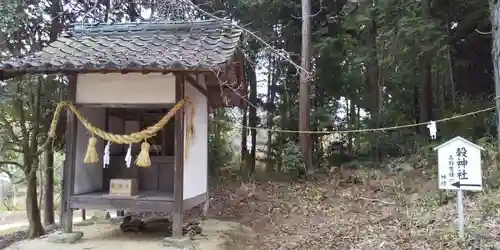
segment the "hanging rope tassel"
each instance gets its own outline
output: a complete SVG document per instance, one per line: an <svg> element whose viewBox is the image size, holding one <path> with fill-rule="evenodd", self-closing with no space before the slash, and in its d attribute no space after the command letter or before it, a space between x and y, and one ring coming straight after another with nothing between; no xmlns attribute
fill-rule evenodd
<svg viewBox="0 0 500 250"><path fill-rule="evenodd" d="M99 157L96 148L97 140L93 135L89 140L87 150L84 157L84 163L87 164L94 164L99 162Z"/></svg>
<svg viewBox="0 0 500 250"><path fill-rule="evenodd" d="M60 114L65 107L71 110L82 124L92 135L92 136L89 140L87 151L84 157L84 163L89 164L94 164L99 162L99 157L96 148L97 141L96 137L99 137L107 141L118 144L130 144L125 159L128 168L131 164L131 144L140 142L148 139L164 128L171 118L187 103L187 99L182 99L166 114L155 124L141 131L124 135L109 133L92 125L80 112L72 103L64 101L59 103L55 109L53 119L51 123L47 138L42 147L45 148L51 143L56 136L56 130ZM141 145L142 150L136 162L140 167L148 167L151 165L149 157L149 143L146 142ZM104 164L107 165L108 161L106 156L106 161L103 157Z"/></svg>
<svg viewBox="0 0 500 250"><path fill-rule="evenodd" d="M189 148L189 144L194 136L195 134L194 124L195 110L194 105L191 105L191 111L188 123L188 126L186 130L185 142L184 149L184 156L186 160L188 157ZM191 104L190 100L189 103L190 104Z"/></svg>
<svg viewBox="0 0 500 250"><path fill-rule="evenodd" d="M139 167L150 167L151 165L150 157L149 153L150 149L150 144L146 141L144 141L141 145L141 150L135 162L135 164Z"/></svg>

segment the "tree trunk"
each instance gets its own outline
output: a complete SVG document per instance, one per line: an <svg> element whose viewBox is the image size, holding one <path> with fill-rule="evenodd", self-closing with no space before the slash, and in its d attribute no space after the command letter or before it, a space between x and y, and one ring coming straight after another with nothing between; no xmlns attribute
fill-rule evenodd
<svg viewBox="0 0 500 250"><path fill-rule="evenodd" d="M303 71L305 70L309 72L311 67L311 44L312 40L311 33L311 4L310 0L301 0L302 10L302 38L301 61L300 79L299 100L299 130L304 131L309 131L310 99L309 95L310 91L309 85L310 77L308 73ZM305 168L309 171L314 171L312 163L312 147L310 137L310 135L306 133L300 133L300 146Z"/></svg>
<svg viewBox="0 0 500 250"><path fill-rule="evenodd" d="M358 104L356 112L356 118L355 129L360 129L361 125L361 115L360 110L361 112L361 108ZM361 147L359 146L361 135L360 137L360 133L356 133L355 138L355 151L356 151Z"/></svg>
<svg viewBox="0 0 500 250"><path fill-rule="evenodd" d="M369 95L371 98L369 104L369 109L371 116L372 127L377 128L381 127L382 118L381 115L381 107L382 101L380 81L380 72L377 48L377 39L378 29L376 19L377 14L374 6L377 1L372 0L372 6L370 8L370 19L366 23L365 40L369 55L367 61L367 84ZM377 161L381 160L383 153L380 146L376 144L376 157Z"/></svg>
<svg viewBox="0 0 500 250"><path fill-rule="evenodd" d="M27 143L23 146L24 152L25 173L27 180L27 189L26 202L29 224L29 237L34 238L44 234L44 230L41 221L39 206L37 202L37 175L39 163L38 153L37 155L38 147L38 137L40 129L41 119L41 90L42 86L41 77L38 77L38 84L36 84L35 92L33 96L33 108L31 112L32 117L31 122L31 133L24 131L23 133L25 138L29 138L29 143ZM22 109L23 105L21 101L21 113L25 112ZM23 113L20 117L24 117Z"/></svg>
<svg viewBox="0 0 500 250"><path fill-rule="evenodd" d="M136 22L139 15L136 8L137 8L136 4L133 0L129 0L127 6L127 14L129 15L131 23L132 22Z"/></svg>
<svg viewBox="0 0 500 250"><path fill-rule="evenodd" d="M377 56L377 46L376 42L377 34L377 24L375 19L376 15L372 9L370 12L371 17L367 23L366 38L366 45L369 51L369 56L367 65L368 85L369 90L371 98L371 102L369 106L371 107L370 111L373 122L374 127L380 127L381 123L381 95L381 90L379 82L379 68ZM372 2L375 4L375 1Z"/></svg>
<svg viewBox="0 0 500 250"><path fill-rule="evenodd" d="M251 67L247 67L249 73L247 74L250 85L250 101L252 104L249 111L249 123L250 127L257 127L257 111L256 107L257 103L257 83L256 74L255 70ZM249 162L249 173L255 173L256 155L256 145L257 129L251 129L251 148ZM251 61L256 61L255 59Z"/></svg>
<svg viewBox="0 0 500 250"><path fill-rule="evenodd" d="M108 23L110 11L111 9L111 1L113 0L106 0L105 3L105 7L106 5L105 10L104 19L104 23ZM151 15L153 15L154 11L152 8L152 12Z"/></svg>
<svg viewBox="0 0 500 250"><path fill-rule="evenodd" d="M447 24L447 36L449 43L448 42L447 55L448 68L449 80L450 86L449 86L451 97L451 104L454 109L456 105L456 98L455 91L456 87L455 83L454 64L455 64L453 59L452 50L453 43L452 42L452 31L451 26L450 15L449 11L451 8L451 1L452 0L448 1L448 7L449 7L446 14Z"/></svg>
<svg viewBox="0 0 500 250"><path fill-rule="evenodd" d="M280 129L284 130L288 129L288 125L287 127L289 121L287 115L289 102L288 100L287 87L285 84L284 89L281 100L282 99L279 112L280 112ZM285 149L285 145L287 141L287 135L284 133L280 133L278 134L279 142L279 154L277 154L279 157L277 168L277 172L281 172L283 169L283 153Z"/></svg>
<svg viewBox="0 0 500 250"><path fill-rule="evenodd" d="M44 206L43 213L44 211L44 223L47 227L47 225L51 225L55 223L54 214L54 157L52 149L52 145L50 143L47 147L44 152L44 157L45 176L44 191L45 195Z"/></svg>
<svg viewBox="0 0 500 250"><path fill-rule="evenodd" d="M428 55L424 54L420 59L421 75L421 81L419 97L420 101L420 122L427 122L433 119L432 111L433 105L432 79L432 61ZM424 15L428 18L430 18L430 5L429 0L422 0L423 11ZM423 135L427 135L427 131L423 128L420 133Z"/></svg>
<svg viewBox="0 0 500 250"><path fill-rule="evenodd" d="M274 101L276 92L275 87L276 89L276 80L273 63L272 56L270 53L268 63L269 63L268 72L268 88L267 95L269 99L267 101L268 105L267 106L267 123L266 121L267 128L272 129L273 125L273 120L275 109ZM272 158L272 131L268 129L267 140L266 163L266 171L270 171L274 168Z"/></svg>
<svg viewBox="0 0 500 250"><path fill-rule="evenodd" d="M44 223L46 226L51 225L55 223L54 212L54 177L53 160L54 158L52 145L50 142L45 149L43 157L44 161L45 177L43 188L41 193L44 193L43 207L44 219ZM55 42L62 29L62 24L60 15L61 7L60 0L52 0L51 7L51 14L52 20L50 32L50 41ZM58 81L54 78L49 79L44 82L53 81Z"/></svg>
<svg viewBox="0 0 500 250"><path fill-rule="evenodd" d="M422 75L420 91L420 122L426 122L432 120L432 82L432 78L431 65L425 60L422 64L421 73ZM421 130L425 132L425 130Z"/></svg>
<svg viewBox="0 0 500 250"><path fill-rule="evenodd" d="M419 84L417 84L415 83L413 87L413 107L412 112L413 110L413 116L415 120L415 121L413 122L418 123L421 121L420 115L421 116L419 108L420 106L420 100L419 95L420 91ZM415 128L417 133L420 133L421 129L421 126L416 126L416 128Z"/></svg>
<svg viewBox="0 0 500 250"><path fill-rule="evenodd" d="M349 100L347 103L348 107L347 111L348 123L348 129L350 130L354 130L356 121L355 119L356 117L356 109L354 104L352 100ZM354 153L354 137L353 133L348 133L348 150L351 155Z"/></svg>
<svg viewBox="0 0 500 250"><path fill-rule="evenodd" d="M62 29L61 14L60 16L61 9L60 0L52 0L51 3L51 16L52 20L51 25L49 36L50 42L52 42L56 41L58 36Z"/></svg>
<svg viewBox="0 0 500 250"><path fill-rule="evenodd" d="M492 38L493 40L492 49L493 69L494 73L495 91L496 97L500 97L500 34L499 30L500 24L500 1L496 0L490 0L491 15L492 29ZM500 138L500 98L498 98L494 101L496 101L497 128L497 138Z"/></svg>
<svg viewBox="0 0 500 250"><path fill-rule="evenodd" d="M37 184L36 165L37 163L35 159L31 165L27 174L26 204L26 208L29 225L29 229L28 234L29 238L35 238L40 236L44 234L44 229L42 225L41 220L40 212L37 201ZM27 160L29 161L25 161L26 164L30 164L31 160Z"/></svg>
<svg viewBox="0 0 500 250"><path fill-rule="evenodd" d="M246 165L248 153L247 142L248 142L247 131L247 127L246 129L247 123L247 115L248 105L247 107L246 103L242 109L243 116L242 114L242 122L241 141L241 161L242 165L245 169L246 171Z"/></svg>
<svg viewBox="0 0 500 250"><path fill-rule="evenodd" d="M41 170L36 172L40 173L39 174L39 177L38 175L37 179L39 183L36 185L39 187L43 187L44 185L44 175L43 170L40 169L38 165L37 169ZM39 208L41 208L42 207L42 203L44 198L44 189L42 188L39 193L38 204Z"/></svg>
<svg viewBox="0 0 500 250"><path fill-rule="evenodd" d="M445 111L445 106L446 108L445 101L445 95L447 86L446 85L446 78L445 74L437 73L434 75L435 83L435 87L434 92L437 93L435 101L435 105L437 108L437 113L435 113L436 118L437 117L442 117Z"/></svg>
<svg viewBox="0 0 500 250"><path fill-rule="evenodd" d="M317 134L312 134L308 136L311 143L312 150L311 157L312 165L316 168L322 168L322 160L323 154L322 150L320 146L322 139L323 135ZM317 114L319 109L325 105L325 99L324 94L326 91L320 86L314 86L310 88L311 96L311 107L312 105L311 111ZM310 121L310 130L315 131L319 130L320 126L320 119L313 119L313 121Z"/></svg>

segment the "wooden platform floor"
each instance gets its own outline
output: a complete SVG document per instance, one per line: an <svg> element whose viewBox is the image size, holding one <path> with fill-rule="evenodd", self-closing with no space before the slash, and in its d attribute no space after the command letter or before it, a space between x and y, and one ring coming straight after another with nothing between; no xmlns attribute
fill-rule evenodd
<svg viewBox="0 0 500 250"><path fill-rule="evenodd" d="M82 198L103 199L124 200L122 199L131 200L140 200L151 201L174 202L174 193L152 190L148 190L146 191L140 191L134 196L120 196L110 195L108 191L102 191L86 193L82 194L74 195L74 197Z"/></svg>
<svg viewBox="0 0 500 250"><path fill-rule="evenodd" d="M74 209L109 209L133 211L156 212L171 212L173 208L174 198L173 193L156 191L141 191L135 196L116 196L110 195L108 191L99 191L97 192L93 192L71 196L70 201L70 207Z"/></svg>

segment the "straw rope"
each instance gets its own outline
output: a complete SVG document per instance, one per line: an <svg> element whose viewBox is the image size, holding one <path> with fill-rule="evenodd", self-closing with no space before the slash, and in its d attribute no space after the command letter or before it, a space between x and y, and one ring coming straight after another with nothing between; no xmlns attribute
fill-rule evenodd
<svg viewBox="0 0 500 250"><path fill-rule="evenodd" d="M129 144L142 142L141 147L141 151L138 156L136 161L136 165L142 167L148 167L151 165L149 157L150 144L146 140L152 137L163 128L176 113L186 104L192 102L187 99L182 99L160 120L155 124L141 131L125 135L109 133L92 125L79 111L71 102L61 102L57 105L50 128L47 141L43 144L47 145L55 136L57 124L61 113L64 108L69 108L77 117L87 130L91 133L92 137L89 140L88 148L84 158L84 163L97 163L99 158L95 148L97 143L96 136L108 141L119 144ZM238 124L242 128L272 132L284 133L313 134L351 133L357 133L383 131L414 127L428 124L430 122L421 122L419 123L393 126L389 127L379 128L348 130L314 131L303 131L291 130L273 129L258 127L245 126ZM185 132L185 158L187 157L189 142L195 135L194 126L195 108L191 104L190 120ZM439 123L461 118L493 110L496 108L492 107L463 114L460 114L433 121ZM214 122L225 123L221 121L213 120ZM497 101L500 97L497 97L493 100Z"/></svg>
<svg viewBox="0 0 500 250"><path fill-rule="evenodd" d="M138 167L149 167L151 164L149 154L150 144L146 141L159 132L180 109L189 102L186 98L180 101L166 114L155 124L141 131L128 134L114 134L105 131L92 125L72 103L65 101L58 103L52 120L48 136L51 139L55 138L57 124L60 118L60 115L64 108L69 108L75 115L82 124L92 135L89 141L87 151L84 157L84 163L92 164L100 162L96 148L97 140L95 137L99 137L107 141L118 144L129 144L142 142L141 146L141 150L135 162ZM194 134L194 127L193 123L194 113L194 108L193 106L187 132L186 139L189 140ZM188 150L187 141L185 149Z"/></svg>
<svg viewBox="0 0 500 250"><path fill-rule="evenodd" d="M54 137L56 129L57 123L59 119L61 111L66 107L70 109L77 117L83 125L92 135L117 144L127 144L138 143L148 139L153 136L162 129L175 114L176 112L186 104L186 99L182 99L160 120L156 124L152 125L141 131L128 134L115 134L107 132L103 130L92 125L83 115L72 103L68 102L60 102L56 108L49 132L49 137Z"/></svg>
<svg viewBox="0 0 500 250"><path fill-rule="evenodd" d="M318 130L314 131L290 130L284 129L276 129L261 127L255 127L242 125L241 123L234 124L226 121L212 120L212 121L217 123L229 125L234 127L236 126L240 129L245 128L243 129L262 131L267 132L284 133L307 134L317 134L322 135L340 133L356 133L379 132L383 132L391 130L397 130L399 129L416 127L429 124L430 121L409 124L378 128L355 129L353 130L326 130L322 131ZM441 119L434 120L435 123L442 123L453 120L475 115L481 113L495 110L495 107L491 107L462 114L459 114Z"/></svg>

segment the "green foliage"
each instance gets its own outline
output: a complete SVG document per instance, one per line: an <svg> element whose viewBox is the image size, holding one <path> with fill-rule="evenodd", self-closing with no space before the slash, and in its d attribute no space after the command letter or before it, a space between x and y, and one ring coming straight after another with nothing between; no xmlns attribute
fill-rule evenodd
<svg viewBox="0 0 500 250"><path fill-rule="evenodd" d="M211 129L211 133L209 133L208 151L209 163L209 167L211 174L215 174L217 169L227 166L233 161L234 157L234 152L231 147L232 130L231 123L231 119L229 116L227 111L223 109L219 109L215 111L213 119L214 121L209 125Z"/></svg>
<svg viewBox="0 0 500 250"><path fill-rule="evenodd" d="M500 157L499 148L500 146L498 142L495 138L488 136L478 139L476 143L482 147L483 147L482 156L483 174L486 178L485 179L485 189L492 190L500 190L500 167L499 163L500 161Z"/></svg>
<svg viewBox="0 0 500 250"><path fill-rule="evenodd" d="M283 163L282 169L286 172L296 172L303 171L304 167L304 164L301 155L300 150L297 144L293 142L290 142L286 143L282 154L283 160L282 165Z"/></svg>
<svg viewBox="0 0 500 250"><path fill-rule="evenodd" d="M487 31L489 23L487 1L474 0L453 2L431 1L430 11L426 14L424 1L396 0L359 1L355 4L350 1L328 1L312 0L312 17L313 69L310 121L310 130L360 129L371 128L377 123L369 115L361 118L358 110L368 112L373 111L373 81L381 88L381 126L405 125L420 122L422 95L422 82L428 77L421 72L422 64L431 63L431 93L432 119L437 119L488 107L492 104L488 97L492 92L490 81L473 93L476 87L469 87L479 71L491 79L491 69L483 62L491 60L489 52L490 37L480 36L474 29ZM273 104L260 105L260 99L256 105L264 109L273 122L272 128L297 130L299 118L298 99L298 71L288 61L273 54L271 50L279 51L295 63L300 64L301 42L300 0L233 0L229 1L209 0L199 4L210 13L223 13L271 45L273 50L246 34L241 47L248 57L247 64L261 71L270 54L272 63L270 77L276 80L272 91L276 96ZM430 144L425 126L411 128L340 136L341 141L351 145L348 154L339 154L331 149L329 134L313 136L315 158L318 163L328 162L335 165L353 157L371 159L406 156L423 153ZM21 28L22 37L38 46L28 46L27 51L38 49L45 43L34 38L46 37L48 22L38 23L50 8L46 6L28 16L25 11L16 14L17 1L9 0L0 4L0 29L8 42L14 39L17 31ZM226 111L218 110L213 118L227 123L211 124L210 143L210 164L213 169L233 163L236 155L230 145L237 131L228 126L232 122ZM475 139L495 133L495 118L488 112L438 124L439 142L457 135ZM301 165L297 145L285 142L297 141L298 133L273 133L268 144L272 149L271 161L282 164L284 168L298 169ZM53 84L57 82L53 79L43 79L42 108L42 117L51 117L51 108L56 97ZM127 5L123 4L112 11L108 21L127 19ZM25 101L26 109L31 108L28 91L33 90L32 85L23 82L23 93L19 96L11 95L9 101L19 97ZM4 102L3 110L9 119L18 120L19 115L10 109L12 105ZM354 114L340 115L339 111L345 110L345 100L354 106ZM367 69L375 61L378 79L371 79ZM63 22L76 19L80 13L68 13ZM137 2L137 9L148 9L150 5ZM371 35L367 28L370 23L375 25L375 33ZM98 5L95 13L104 13L104 6ZM12 86L4 86L6 93L12 93ZM455 26L449 33L446 27L452 22ZM39 125L42 131L46 131L46 121ZM23 3L27 9L33 9L34 5ZM259 125L268 119L259 116ZM374 47L368 43L372 37L375 42ZM93 19L102 20L103 16L96 15ZM259 92L259 98L270 97ZM9 159L10 155L6 154L4 158ZM450 73L455 80L451 82Z"/></svg>
<svg viewBox="0 0 500 250"><path fill-rule="evenodd" d="M495 127L495 116L490 111L481 113L442 123L440 127L440 132L447 138L451 138L459 135L465 137L476 139L480 138L484 136L496 134ZM445 110L443 116L450 117L455 115L467 113L491 107L492 103L490 98L484 100L477 98L475 99L463 97L458 100L456 107Z"/></svg>
<svg viewBox="0 0 500 250"><path fill-rule="evenodd" d="M27 21L27 14L24 12L19 13L17 10L18 8L18 1L12 0L4 0L0 5L0 31L4 34L11 34L20 28L23 22Z"/></svg>
<svg viewBox="0 0 500 250"><path fill-rule="evenodd" d="M368 85L367 64L374 54L378 67L378 82L382 89L381 126L405 125L420 122L421 88L424 77L421 73L422 62L431 62L431 75L432 99L430 105L434 107L431 116L435 120L488 107L491 103L485 96L492 92L490 88L474 94L465 91L460 76L461 70L469 72L476 59L469 57L464 60L457 50L465 41L479 40L471 27L476 23L483 25L488 24L487 3L475 0L471 3L460 1L448 7L447 3L431 1L429 14L424 11L423 1L410 1L381 0L377 1L362 1L352 11L343 12L349 3L342 1L327 2L312 0L313 12L319 10L313 21L313 36L314 74L311 99L312 109L310 116L312 130L356 129L371 128L374 124L369 115L358 121L356 116L339 118L338 113L342 108L338 100L346 99L364 111L372 110L370 99L372 94ZM251 22L250 29L260 35L271 38L280 37L284 39L268 39L274 47L295 55L300 54L299 32L301 22L291 15L299 16L300 5L299 1L275 1L241 1L237 13L238 20ZM354 157L370 159L405 156L420 153L431 144L425 126L416 127L342 137L342 141L354 140ZM277 64L276 77L281 78L276 89L278 102L272 111L276 127L296 130L299 118L298 111L298 83L295 70ZM443 141L457 135L475 138L494 133L494 119L488 112L438 124L438 140ZM297 134L276 135L270 144L280 151L287 147L283 142L297 140ZM376 48L373 52L367 43L366 25L373 21L376 27ZM339 155L329 151L327 147L320 150L315 148L316 159L338 162ZM262 46L251 48L251 54L257 54L268 49ZM458 23L448 35L447 25L454 22ZM313 138L319 142L328 137L321 135ZM455 82L451 84L450 73L454 74ZM448 57L448 48L452 56L452 66ZM265 6L270 12L259 11ZM477 61L492 61L489 57ZM450 100L453 91L456 101Z"/></svg>
<svg viewBox="0 0 500 250"><path fill-rule="evenodd" d="M219 136L210 135L209 140L209 166L216 169L222 167L226 166L233 159L231 150L228 146L228 142L225 138L217 137Z"/></svg>

